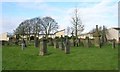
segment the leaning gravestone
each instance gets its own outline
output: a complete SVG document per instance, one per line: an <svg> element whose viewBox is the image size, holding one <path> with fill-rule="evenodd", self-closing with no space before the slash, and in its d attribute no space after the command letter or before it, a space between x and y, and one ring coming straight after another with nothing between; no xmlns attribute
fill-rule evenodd
<svg viewBox="0 0 120 72"><path fill-rule="evenodd" d="M54 42L54 48L59 48L59 37L55 37Z"/></svg>
<svg viewBox="0 0 120 72"><path fill-rule="evenodd" d="M40 50L39 55L44 56L46 53L47 55L47 40L44 36L41 40L40 45Z"/></svg>
<svg viewBox="0 0 120 72"><path fill-rule="evenodd" d="M39 47L39 39L37 38L35 38L35 40L34 44L36 48Z"/></svg>
<svg viewBox="0 0 120 72"><path fill-rule="evenodd" d="M62 50L64 50L64 39L62 35L61 36L59 43L59 48Z"/></svg>
<svg viewBox="0 0 120 72"><path fill-rule="evenodd" d="M115 41L117 40L113 39L112 42L112 47L114 50L115 46Z"/></svg>
<svg viewBox="0 0 120 72"><path fill-rule="evenodd" d="M70 42L67 36L64 44L65 46L65 53L68 54L70 53Z"/></svg>
<svg viewBox="0 0 120 72"><path fill-rule="evenodd" d="M22 39L21 47L23 51L25 47L25 41L26 40Z"/></svg>
<svg viewBox="0 0 120 72"><path fill-rule="evenodd" d="M101 47L100 36L101 36L98 29L98 25L96 25L96 30L94 34L93 35L95 39L94 38L95 41L94 42L95 46L100 48Z"/></svg>

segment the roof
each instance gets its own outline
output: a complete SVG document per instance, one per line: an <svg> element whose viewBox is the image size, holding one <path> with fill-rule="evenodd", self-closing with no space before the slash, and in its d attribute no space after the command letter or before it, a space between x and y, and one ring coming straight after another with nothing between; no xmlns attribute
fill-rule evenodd
<svg viewBox="0 0 120 72"><path fill-rule="evenodd" d="M120 30L119 26L118 28L114 28L112 29Z"/></svg>
<svg viewBox="0 0 120 72"><path fill-rule="evenodd" d="M91 33L93 32L89 32L87 33L86 33L78 35L79 36L84 35L93 34L95 32Z"/></svg>
<svg viewBox="0 0 120 72"><path fill-rule="evenodd" d="M59 32L65 31L65 29L58 31L53 34L55 34Z"/></svg>

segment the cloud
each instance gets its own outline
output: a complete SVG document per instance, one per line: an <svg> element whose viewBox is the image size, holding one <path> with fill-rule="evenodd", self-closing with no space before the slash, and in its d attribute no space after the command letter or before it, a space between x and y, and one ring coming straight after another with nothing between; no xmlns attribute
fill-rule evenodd
<svg viewBox="0 0 120 72"><path fill-rule="evenodd" d="M0 33L7 32L8 32L12 33L13 31L14 30L15 30L20 23L25 20L29 18L25 17L21 17L23 16L19 17L15 17L3 16L2 19L2 23L0 24L2 28L2 31Z"/></svg>
<svg viewBox="0 0 120 72"><path fill-rule="evenodd" d="M105 1L103 0L98 2L93 6L88 7L90 6L84 7L82 7L78 5L79 11L80 9L80 14L82 22L85 26L85 31L83 32L87 32L89 31L93 28L94 28L96 24L100 26L104 25L108 27L110 27L117 26L118 22L117 24L117 7L118 9L117 4L117 2L113 2L112 0L108 2L109 1ZM66 8L56 7L53 5L49 5L48 3L44 2L19 2L16 4L20 6L20 7L33 10L44 11L44 14L41 16L50 16L56 20L60 26L59 28L62 29L66 28L68 26L72 26L70 21L71 19L72 14L73 16L74 7L70 8ZM22 20L29 18L27 17L23 17L21 16L17 17L17 16L10 19L9 20L9 16L6 16L3 20L3 25L4 23L3 27L6 28L8 28L7 32L8 31L14 30L11 28L16 28L21 21L24 21ZM79 4L83 3L81 2L82 3L77 3ZM62 3L61 4L62 6ZM9 24L11 25L8 25Z"/></svg>

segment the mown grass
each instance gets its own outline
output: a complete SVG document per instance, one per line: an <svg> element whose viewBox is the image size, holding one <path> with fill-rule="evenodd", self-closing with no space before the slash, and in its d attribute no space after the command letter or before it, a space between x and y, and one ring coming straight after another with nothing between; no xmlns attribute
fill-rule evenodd
<svg viewBox="0 0 120 72"><path fill-rule="evenodd" d="M34 48L34 46L29 46L24 50L22 51L20 46L13 45L15 46L3 46L2 49L2 69L5 70L114 70L118 69L118 48L114 49L112 49L111 45L107 45L101 48L97 48L93 46L94 47L89 48L85 48L81 46L82 47L71 47L71 53L69 54L65 54L64 51L59 50L61 49L56 49L51 46L48 47L48 55L44 56L39 56L39 48Z"/></svg>

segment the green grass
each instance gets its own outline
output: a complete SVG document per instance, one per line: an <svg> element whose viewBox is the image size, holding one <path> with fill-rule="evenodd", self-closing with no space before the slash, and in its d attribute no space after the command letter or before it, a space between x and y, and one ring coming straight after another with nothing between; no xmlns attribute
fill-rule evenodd
<svg viewBox="0 0 120 72"><path fill-rule="evenodd" d="M20 46L3 46L2 51L3 55L2 62L2 69L5 70L114 70L118 69L118 49L112 49L110 44L101 48L91 47L92 48L76 47L71 47L71 53L69 54L65 54L64 51L59 50L61 49L56 49L51 46L48 47L48 55L44 56L39 56L39 48L34 48L34 46L30 46L26 48L26 49L22 51Z"/></svg>

